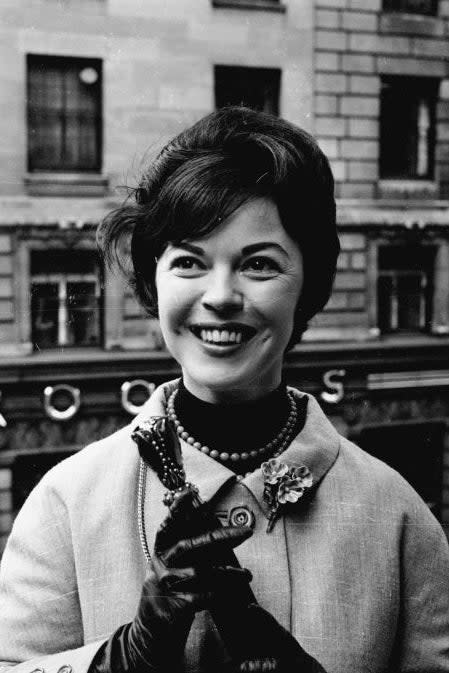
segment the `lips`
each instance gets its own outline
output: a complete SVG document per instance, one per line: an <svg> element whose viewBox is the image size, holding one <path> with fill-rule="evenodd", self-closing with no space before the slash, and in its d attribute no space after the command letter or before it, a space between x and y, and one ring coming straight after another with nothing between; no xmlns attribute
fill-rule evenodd
<svg viewBox="0 0 449 673"><path fill-rule="evenodd" d="M190 331L204 343L219 346L237 346L250 340L256 333L255 329L246 325L233 323L231 324L196 324L190 326Z"/></svg>

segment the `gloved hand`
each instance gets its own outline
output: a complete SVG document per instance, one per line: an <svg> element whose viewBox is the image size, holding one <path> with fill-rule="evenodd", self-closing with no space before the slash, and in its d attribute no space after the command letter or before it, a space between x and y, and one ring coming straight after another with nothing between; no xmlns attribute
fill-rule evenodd
<svg viewBox="0 0 449 673"><path fill-rule="evenodd" d="M273 616L259 605L253 603L237 616L245 624L246 632L245 656L239 661L234 661L229 673L280 673L326 673L325 669L321 666L317 660L306 652L292 635L283 627L277 621Z"/></svg>
<svg viewBox="0 0 449 673"><path fill-rule="evenodd" d="M188 537L181 533L186 523L184 516L187 496L183 495L172 504L169 515L158 530L152 560L144 583L136 616L132 622L119 628L100 650L89 668L89 673L140 673L144 671L156 673L175 673L180 667L187 639L195 613L206 608L215 596L236 592L251 580L251 574L245 569L220 565L221 554L225 554L251 536L252 530L246 527L220 527ZM192 530L194 526L193 519L188 527Z"/></svg>

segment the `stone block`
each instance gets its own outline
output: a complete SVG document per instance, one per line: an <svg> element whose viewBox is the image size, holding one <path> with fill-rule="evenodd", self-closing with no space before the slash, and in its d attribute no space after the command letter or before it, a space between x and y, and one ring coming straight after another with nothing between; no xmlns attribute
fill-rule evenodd
<svg viewBox="0 0 449 673"><path fill-rule="evenodd" d="M364 292L351 292L347 294L348 298L348 308L352 310L364 310L366 305L366 296Z"/></svg>
<svg viewBox="0 0 449 673"><path fill-rule="evenodd" d="M364 159L368 160L370 159L377 160L379 148L377 142L368 140L350 139L345 139L341 141L341 157L347 159Z"/></svg>
<svg viewBox="0 0 449 673"><path fill-rule="evenodd" d="M315 123L315 131L317 135L324 137L343 137L345 134L345 119L338 117L317 117Z"/></svg>
<svg viewBox="0 0 449 673"><path fill-rule="evenodd" d="M348 5L348 1L350 0L316 0L316 7L319 8L331 8L329 9L346 8Z"/></svg>
<svg viewBox="0 0 449 673"><path fill-rule="evenodd" d="M316 12L316 26L319 28L334 29L338 29L340 26L340 12L335 10L326 9L322 9L318 8Z"/></svg>
<svg viewBox="0 0 449 673"><path fill-rule="evenodd" d="M12 258L10 255L6 254L0 254L0 275L11 275L12 273Z"/></svg>
<svg viewBox="0 0 449 673"><path fill-rule="evenodd" d="M378 19L377 14L358 11L344 11L342 17L342 27L346 30L357 32L373 32L377 31Z"/></svg>
<svg viewBox="0 0 449 673"><path fill-rule="evenodd" d="M0 513L0 535L8 534L10 532L13 522L13 516L11 512L2 512L4 513Z"/></svg>
<svg viewBox="0 0 449 673"><path fill-rule="evenodd" d="M339 194L339 198L346 199L373 199L376 195L376 184L367 182L363 183L352 182L349 182L341 184Z"/></svg>
<svg viewBox="0 0 449 673"><path fill-rule="evenodd" d="M13 279L0 277L0 298L12 298L13 296L13 287L12 280Z"/></svg>
<svg viewBox="0 0 449 673"><path fill-rule="evenodd" d="M376 53L379 51L379 44L380 42L378 34L368 33L353 33L349 35L349 51L359 52Z"/></svg>
<svg viewBox="0 0 449 673"><path fill-rule="evenodd" d="M441 81L440 85L440 89L439 96L440 94L440 99L445 101L449 101L449 79L445 79Z"/></svg>
<svg viewBox="0 0 449 673"><path fill-rule="evenodd" d="M347 89L347 85L346 76L342 74L324 73L317 73L316 78L316 88L317 92L324 93L344 93Z"/></svg>
<svg viewBox="0 0 449 673"><path fill-rule="evenodd" d="M374 75L362 75L351 75L349 79L349 92L357 94L379 95L380 85L380 80L378 76Z"/></svg>
<svg viewBox="0 0 449 673"><path fill-rule="evenodd" d="M375 59L372 55L362 54L342 54L342 68L344 72L353 73L370 73L374 74L376 71L376 64Z"/></svg>
<svg viewBox="0 0 449 673"><path fill-rule="evenodd" d="M7 253L11 252L11 236L7 234L0 234L0 253Z"/></svg>
<svg viewBox="0 0 449 673"><path fill-rule="evenodd" d="M369 0L369 5L367 0L349 0L348 6L352 9L357 9L365 11L368 10L372 12L379 12L382 7L382 0Z"/></svg>
<svg viewBox="0 0 449 673"><path fill-rule="evenodd" d="M366 119L350 118L349 123L348 135L351 137L360 138L378 138L379 132L379 123L377 119L373 119L367 118Z"/></svg>
<svg viewBox="0 0 449 673"><path fill-rule="evenodd" d="M12 509L12 495L10 490L0 490L0 512L10 512Z"/></svg>
<svg viewBox="0 0 449 673"><path fill-rule="evenodd" d="M317 51L315 57L315 63L316 71L336 71L340 69L340 54L337 52Z"/></svg>
<svg viewBox="0 0 449 673"><path fill-rule="evenodd" d="M349 305L348 298L348 293L344 292L334 291L329 300L326 306L326 311L340 311L343 309L347 309Z"/></svg>
<svg viewBox="0 0 449 673"><path fill-rule="evenodd" d="M324 311L317 315L311 323L311 327L328 327L332 326L351 327L362 327L367 326L368 322L367 316L364 312L344 311L328 311L330 312Z"/></svg>
<svg viewBox="0 0 449 673"><path fill-rule="evenodd" d="M377 118L379 114L379 98L374 96L345 96L340 99L340 113L343 115L353 117L372 117Z"/></svg>
<svg viewBox="0 0 449 673"><path fill-rule="evenodd" d="M353 252L350 257L351 268L355 270L365 270L367 265L366 252Z"/></svg>
<svg viewBox="0 0 449 673"><path fill-rule="evenodd" d="M365 274L358 272L342 271L337 272L334 286L336 290L350 290L365 289Z"/></svg>
<svg viewBox="0 0 449 673"><path fill-rule="evenodd" d="M5 321L10 321L14 319L14 305L12 300L8 299L0 299L0 322Z"/></svg>
<svg viewBox="0 0 449 673"><path fill-rule="evenodd" d="M415 38L413 40L413 47L412 51L413 55L418 56L432 57L446 59L449 57L449 40L437 39Z"/></svg>
<svg viewBox="0 0 449 673"><path fill-rule="evenodd" d="M6 468L0 468L0 489L10 489L12 486L12 473L10 469Z"/></svg>
<svg viewBox="0 0 449 673"><path fill-rule="evenodd" d="M337 115L338 97L334 95L327 95L319 94L315 96L315 110L316 114L321 115Z"/></svg>
<svg viewBox="0 0 449 673"><path fill-rule="evenodd" d="M394 36L389 35L380 37L378 53L393 54L399 56L405 56L412 55L413 47L413 39L405 36Z"/></svg>
<svg viewBox="0 0 449 673"><path fill-rule="evenodd" d="M339 154L339 147L338 140L330 138L321 139L321 137L318 141L320 148L329 159L334 159L338 158Z"/></svg>
<svg viewBox="0 0 449 673"><path fill-rule="evenodd" d="M449 0L439 0L439 15L442 17L449 17Z"/></svg>
<svg viewBox="0 0 449 673"><path fill-rule="evenodd" d="M332 172L336 181L342 181L346 179L347 175L346 165L348 165L343 161L333 160L331 163Z"/></svg>
<svg viewBox="0 0 449 673"><path fill-rule="evenodd" d="M449 141L449 122L439 122L437 125L437 141L440 142L445 142Z"/></svg>
<svg viewBox="0 0 449 673"><path fill-rule="evenodd" d="M350 266L350 254L347 252L341 252L338 258L337 263L337 269L340 270L347 270Z"/></svg>
<svg viewBox="0 0 449 673"><path fill-rule="evenodd" d="M339 51L341 52L346 51L347 47L346 35L343 31L321 30L316 30L315 39L316 48L331 51Z"/></svg>
<svg viewBox="0 0 449 673"><path fill-rule="evenodd" d="M446 76L447 72L447 63L443 60L424 59L412 58L402 58L391 56L378 56L376 62L379 73L387 75L403 75L435 77L442 78Z"/></svg>
<svg viewBox="0 0 449 673"><path fill-rule="evenodd" d="M365 250L366 244L366 240L364 235L359 233L345 233L340 234L340 241L342 250L347 251L361 251Z"/></svg>
<svg viewBox="0 0 449 673"><path fill-rule="evenodd" d="M371 182L378 179L378 162L360 161L350 161L348 164L348 180L355 182Z"/></svg>

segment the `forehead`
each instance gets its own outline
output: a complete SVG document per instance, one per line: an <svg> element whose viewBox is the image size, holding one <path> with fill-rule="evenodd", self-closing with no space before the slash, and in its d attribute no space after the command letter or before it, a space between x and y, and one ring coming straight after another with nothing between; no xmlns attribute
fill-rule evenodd
<svg viewBox="0 0 449 673"><path fill-rule="evenodd" d="M206 250L218 247L224 247L234 249L240 249L248 245L262 241L277 243L288 249L294 242L285 230L281 222L276 204L271 199L257 198L246 203L239 207L234 213L207 235L186 240L200 245Z"/></svg>

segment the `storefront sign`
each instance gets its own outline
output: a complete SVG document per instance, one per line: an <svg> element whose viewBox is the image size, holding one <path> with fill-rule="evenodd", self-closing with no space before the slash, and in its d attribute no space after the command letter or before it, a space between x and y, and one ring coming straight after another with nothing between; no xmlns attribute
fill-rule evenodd
<svg viewBox="0 0 449 673"><path fill-rule="evenodd" d="M321 400L329 404L336 404L342 401L344 397L344 385L343 380L346 375L346 369L333 369L326 371L323 375L323 382L325 389L320 393Z"/></svg>
<svg viewBox="0 0 449 673"><path fill-rule="evenodd" d="M44 390L44 408L46 413L52 420L61 421L65 421L71 419L78 411L80 406L81 398L80 390L79 389L67 384L59 384L55 386L47 386ZM70 402L66 408L62 409L55 407L53 403L55 395L59 393L63 393L69 398Z"/></svg>

